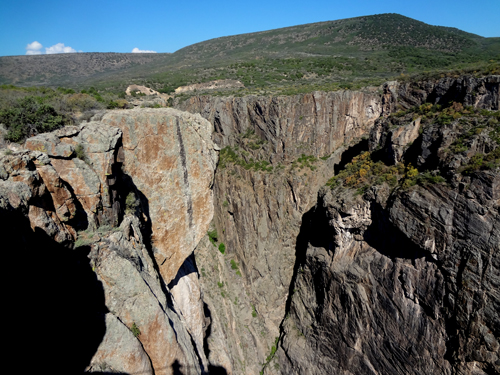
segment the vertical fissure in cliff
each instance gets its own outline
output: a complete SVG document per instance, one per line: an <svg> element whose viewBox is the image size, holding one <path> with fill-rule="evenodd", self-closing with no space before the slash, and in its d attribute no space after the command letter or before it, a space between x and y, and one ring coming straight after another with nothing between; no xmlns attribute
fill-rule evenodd
<svg viewBox="0 0 500 375"><path fill-rule="evenodd" d="M193 229L193 207L192 200L191 191L189 183L189 176L187 166L187 161L183 138L178 120L176 120L176 127L179 149L179 153L182 166L183 170L184 194L186 200L189 225L190 229Z"/></svg>

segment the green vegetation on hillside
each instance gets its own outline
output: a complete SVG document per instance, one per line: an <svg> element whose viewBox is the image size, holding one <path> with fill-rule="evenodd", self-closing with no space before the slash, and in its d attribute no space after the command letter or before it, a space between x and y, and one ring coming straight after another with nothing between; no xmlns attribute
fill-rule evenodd
<svg viewBox="0 0 500 375"><path fill-rule="evenodd" d="M172 93L176 87L222 79L237 79L244 83L246 89L222 90L219 95L272 94L291 94L322 90L354 89L369 85L378 85L385 80L417 74L431 75L453 70L459 73L489 70L491 75L500 72L500 38L485 38L448 27L431 26L419 21L396 14L380 14L290 27L279 29L212 39L186 47L172 54L154 54L139 56L132 54L90 54L0 57L0 83L15 83L26 85L70 85L79 90L90 84L100 91L124 91L129 84L141 84L165 93Z"/></svg>
<svg viewBox="0 0 500 375"><path fill-rule="evenodd" d="M500 111L492 111L476 109L471 106L464 107L461 103L452 102L446 107L429 103L396 112L386 119L391 130L407 124L416 118L420 118L423 128L434 125L441 126L450 126L454 123L457 132L457 136L448 148L441 151L443 158L461 155L462 164L456 171L466 175L481 170L490 170L500 167ZM342 186L357 189L357 194L362 194L372 186L381 185L385 183L392 187L398 186L405 189L415 185L424 185L446 182L439 169L431 171L422 168L418 169L407 162L402 162L395 165L386 165L382 160L374 161L371 152L364 152L354 158L336 175L327 182L327 186L333 189ZM487 153L476 153L469 155L472 144L478 140L483 132L492 142Z"/></svg>

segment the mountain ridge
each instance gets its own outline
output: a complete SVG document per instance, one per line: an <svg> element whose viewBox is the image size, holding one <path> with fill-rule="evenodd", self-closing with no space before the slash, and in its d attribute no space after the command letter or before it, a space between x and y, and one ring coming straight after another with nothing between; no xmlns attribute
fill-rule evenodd
<svg viewBox="0 0 500 375"><path fill-rule="evenodd" d="M156 90L165 87L166 92L178 86L220 79L244 79L245 73L250 73L245 86L262 86L308 80L317 80L317 76L327 76L330 81L341 78L378 77L389 78L399 73L449 67L500 59L500 38L486 38L451 27L435 26L394 13L390 13L306 24L250 33L214 38L187 46L172 53L148 54L116 53L87 53L56 55L18 56L0 56L0 84L12 84L24 86L59 86L82 87L86 85L100 84L104 87L121 87L126 84L150 81L157 83ZM337 66L325 72L318 72L308 65L315 65L322 57ZM233 66L236 64L253 64L259 72L249 72L246 66ZM289 59L300 59L301 66L290 65Z"/></svg>

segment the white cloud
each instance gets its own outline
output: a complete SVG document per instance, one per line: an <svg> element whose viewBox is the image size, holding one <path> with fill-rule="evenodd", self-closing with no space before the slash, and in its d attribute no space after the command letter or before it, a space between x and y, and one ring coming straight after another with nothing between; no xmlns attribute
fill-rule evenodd
<svg viewBox="0 0 500 375"><path fill-rule="evenodd" d="M43 46L39 42L35 41L31 43L29 43L26 47L26 55L37 55L42 53L41 50Z"/></svg>
<svg viewBox="0 0 500 375"><path fill-rule="evenodd" d="M59 43L47 48L45 48L46 52L44 53L49 54L68 53L76 53L77 51L71 47L63 45L65 44L63 43Z"/></svg>
<svg viewBox="0 0 500 375"><path fill-rule="evenodd" d="M58 43L50 47L45 47L45 54L71 53L75 53L77 52L73 47L65 46L64 43ZM26 55L36 55L43 54L42 49L43 48L42 44L37 41L33 41L35 42L29 43L26 47ZM79 53L83 51L78 51Z"/></svg>
<svg viewBox="0 0 500 375"><path fill-rule="evenodd" d="M156 51L148 50L141 50L136 47L132 51L132 53L157 53Z"/></svg>

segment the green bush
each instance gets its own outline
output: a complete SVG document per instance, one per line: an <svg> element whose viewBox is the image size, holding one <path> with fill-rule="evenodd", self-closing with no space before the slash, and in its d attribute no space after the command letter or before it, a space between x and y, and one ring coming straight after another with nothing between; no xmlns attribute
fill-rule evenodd
<svg viewBox="0 0 500 375"><path fill-rule="evenodd" d="M140 202L139 201L136 197L135 193L131 191L127 196L125 201L126 211L128 213L134 213L137 208L138 207Z"/></svg>
<svg viewBox="0 0 500 375"><path fill-rule="evenodd" d="M257 317L257 313L254 305L252 305L252 317L255 317L253 318Z"/></svg>
<svg viewBox="0 0 500 375"><path fill-rule="evenodd" d="M139 328L138 327L135 322L134 322L131 328L131 332L133 333L134 337L138 338L141 334L141 332Z"/></svg>
<svg viewBox="0 0 500 375"><path fill-rule="evenodd" d="M29 96L18 100L14 107L0 111L0 123L4 124L8 130L5 139L14 142L22 142L26 137L40 133L49 132L58 129L64 125L63 116L59 115L52 106L42 103L42 100L38 100L34 97Z"/></svg>
<svg viewBox="0 0 500 375"><path fill-rule="evenodd" d="M225 247L224 243L221 243L218 248L221 253L224 254L225 252Z"/></svg>
<svg viewBox="0 0 500 375"><path fill-rule="evenodd" d="M75 148L75 153L77 158L81 160L86 161L88 160L86 155L85 150L82 144L77 144Z"/></svg>

